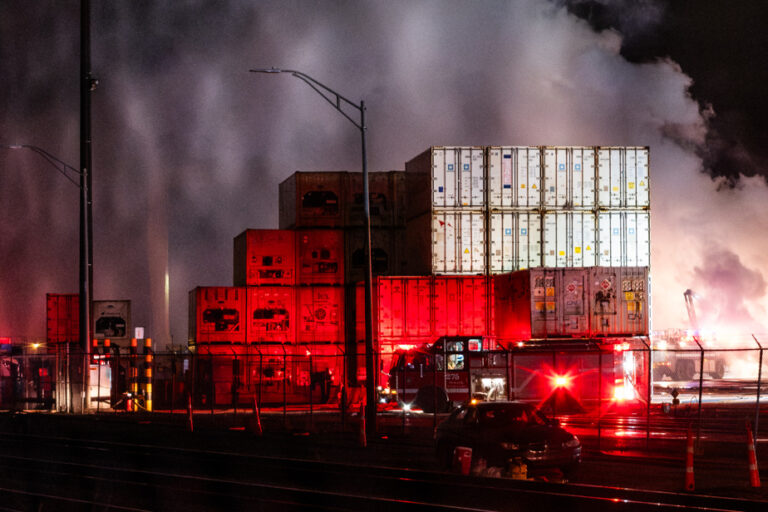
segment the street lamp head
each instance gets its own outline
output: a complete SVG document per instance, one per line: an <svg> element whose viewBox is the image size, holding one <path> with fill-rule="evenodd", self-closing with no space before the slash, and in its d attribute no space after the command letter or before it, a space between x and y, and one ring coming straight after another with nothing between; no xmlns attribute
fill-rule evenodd
<svg viewBox="0 0 768 512"><path fill-rule="evenodd" d="M271 67L273 68L262 68L248 70L251 72L260 73L280 73L284 72L284 70L277 68Z"/></svg>

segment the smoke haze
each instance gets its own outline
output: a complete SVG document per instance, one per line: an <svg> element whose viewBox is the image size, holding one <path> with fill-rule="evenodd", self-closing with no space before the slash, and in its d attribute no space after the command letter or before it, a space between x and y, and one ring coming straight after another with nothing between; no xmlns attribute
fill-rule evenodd
<svg viewBox="0 0 768 512"><path fill-rule="evenodd" d="M94 2L92 14L92 70L101 83L93 95L94 299L131 299L134 322L162 343L186 344L188 291L195 286L232 284L232 238L247 228L277 228L278 184L297 170L360 170L360 133L303 83L289 76L248 74L248 68L273 66L300 70L368 107L370 170L404 169L404 162L432 145L649 145L651 154L653 328L687 326L682 292L688 288L723 301L715 308L717 321L765 331L768 212L768 189L762 177L742 178L732 188L706 174L701 158L713 112L690 98L691 79L669 58L636 65L621 56L622 34L613 30L597 31L559 4L541 1L243 2ZM0 335L45 336L45 292L69 293L77 291L77 188L54 174L34 153L3 150L0 154L0 255ZM71 163L78 163L78 124L79 8L77 3L8 1L0 4L0 69L6 85L0 100L0 144L33 143ZM170 275L170 321L165 313L165 273Z"/></svg>

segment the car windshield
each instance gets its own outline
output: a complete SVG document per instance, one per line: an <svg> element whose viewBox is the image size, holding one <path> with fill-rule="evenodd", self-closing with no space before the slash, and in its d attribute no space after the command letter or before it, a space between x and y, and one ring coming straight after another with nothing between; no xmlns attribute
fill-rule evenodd
<svg viewBox="0 0 768 512"><path fill-rule="evenodd" d="M542 425L546 423L542 416L535 411L532 407L521 404L510 404L500 405L494 404L494 407L485 407L479 408L479 423L489 426L498 426L507 425L512 423L535 424Z"/></svg>

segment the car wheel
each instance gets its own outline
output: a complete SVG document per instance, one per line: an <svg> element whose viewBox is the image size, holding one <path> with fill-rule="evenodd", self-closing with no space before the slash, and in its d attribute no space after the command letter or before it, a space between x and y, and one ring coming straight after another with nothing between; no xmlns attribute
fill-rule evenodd
<svg viewBox="0 0 768 512"><path fill-rule="evenodd" d="M579 466L578 462L572 462L561 468L560 469L563 475L566 480L571 480Z"/></svg>
<svg viewBox="0 0 768 512"><path fill-rule="evenodd" d="M715 379L721 379L724 377L725 369L725 362L721 359L717 359L715 362L715 371L711 372L711 376Z"/></svg>
<svg viewBox="0 0 768 512"><path fill-rule="evenodd" d="M450 411L450 402L446 392L442 388L433 386L426 386L419 389L414 402L418 406L426 413L434 413L432 412L442 413Z"/></svg>
<svg viewBox="0 0 768 512"><path fill-rule="evenodd" d="M685 359L678 361L675 370L675 379L681 381L687 381L692 379L695 373L695 366L694 361Z"/></svg>

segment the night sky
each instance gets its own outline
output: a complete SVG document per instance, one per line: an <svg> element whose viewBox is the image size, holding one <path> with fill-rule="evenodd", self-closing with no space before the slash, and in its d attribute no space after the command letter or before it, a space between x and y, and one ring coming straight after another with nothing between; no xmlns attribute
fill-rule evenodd
<svg viewBox="0 0 768 512"><path fill-rule="evenodd" d="M93 96L94 299L131 299L135 325L143 325L159 345L187 343L187 292L196 286L232 284L232 238L247 228L277 228L277 184L297 170L360 170L359 132L302 82L287 75L255 75L247 69L272 66L301 70L355 101L364 99L368 107L370 170L404 169L404 162L432 145L648 145L651 149L653 328L686 326L682 291L693 287L702 297L702 322L743 332L767 332L768 210L766 122L766 14L761 2L677 1L336 1L92 2L92 71L100 83ZM45 337L45 292L74 293L78 288L78 191L39 156L25 150L0 150L0 335ZM76 167L79 163L79 6L78 2L6 0L0 3L0 144L36 144ZM170 280L170 319L163 310L166 271Z"/></svg>

